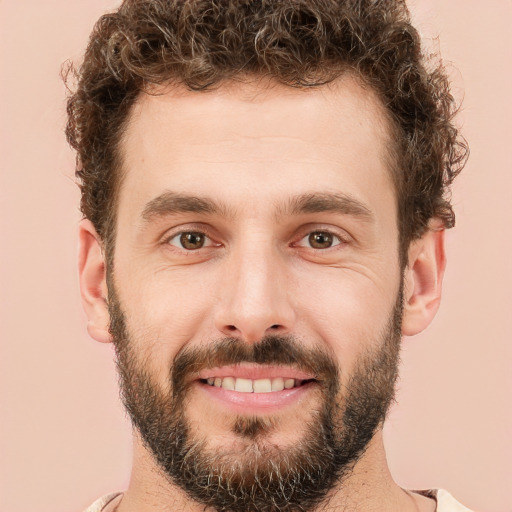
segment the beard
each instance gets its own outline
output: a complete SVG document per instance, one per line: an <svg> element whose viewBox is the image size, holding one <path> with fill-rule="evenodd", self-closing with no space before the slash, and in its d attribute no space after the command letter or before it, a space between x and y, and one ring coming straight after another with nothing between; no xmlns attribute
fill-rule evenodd
<svg viewBox="0 0 512 512"><path fill-rule="evenodd" d="M401 292L388 322L379 339L368 345L378 348L361 355L345 386L341 389L339 368L332 356L323 349L306 348L294 336L268 336L253 345L236 338L226 338L210 342L206 348L185 348L177 354L169 371L169 380L165 390L155 382L147 366L135 349L114 286L109 286L110 329L116 351L122 401L146 448L151 454L171 484L180 487L193 501L220 512L284 512L313 510L328 498L328 494L348 476L383 422L394 396L394 387L398 371L401 336L402 296ZM241 363L288 366L314 375L321 397L309 420L302 424L303 432L301 441L290 447L283 448L269 442L269 434L279 429L279 422L271 417L240 416L233 419L232 434L239 442L235 448L209 448L207 438L198 436L186 413L192 376L203 369Z"/></svg>

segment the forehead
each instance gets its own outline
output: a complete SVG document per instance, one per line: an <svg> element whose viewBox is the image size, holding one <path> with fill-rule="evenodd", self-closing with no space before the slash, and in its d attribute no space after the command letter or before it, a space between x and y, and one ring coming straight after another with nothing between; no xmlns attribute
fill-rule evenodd
<svg viewBox="0 0 512 512"><path fill-rule="evenodd" d="M119 198L119 216L144 210L145 204L166 190L206 197L213 195L233 211L259 202L263 197L279 206L280 200L310 192L329 193L347 192L356 197L372 189L386 190L393 196L392 182L388 168L389 129L384 106L372 91L365 88L352 76L347 75L328 85L310 89L299 89L262 80L246 83L232 82L212 91L194 92L178 86L157 88L149 94L142 94L133 108L121 144L123 177Z"/></svg>

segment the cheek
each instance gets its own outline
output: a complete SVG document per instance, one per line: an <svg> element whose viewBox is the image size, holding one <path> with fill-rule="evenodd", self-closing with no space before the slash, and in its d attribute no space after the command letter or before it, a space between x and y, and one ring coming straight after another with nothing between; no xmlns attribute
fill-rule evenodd
<svg viewBox="0 0 512 512"><path fill-rule="evenodd" d="M302 299L299 306L302 312L302 324L310 336L319 343L323 344L327 350L332 351L343 373L350 373L360 355L367 350L376 350L382 342L382 338L394 309L399 280L384 280L370 279L367 275L347 269L333 269L326 275L304 275L297 293Z"/></svg>
<svg viewBox="0 0 512 512"><path fill-rule="evenodd" d="M151 272L139 271L139 275L130 274L131 279L119 280L125 284L119 291L120 299L126 317L128 331L144 357L153 364L161 366L166 376L169 368L176 354L205 328L203 324L207 321L207 313L213 308L216 298L206 272L201 278L192 277L190 271L185 275L178 270L163 269Z"/></svg>

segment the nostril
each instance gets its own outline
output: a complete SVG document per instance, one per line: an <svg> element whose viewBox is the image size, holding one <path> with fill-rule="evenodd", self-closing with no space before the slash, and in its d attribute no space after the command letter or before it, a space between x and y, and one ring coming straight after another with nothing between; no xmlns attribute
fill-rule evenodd
<svg viewBox="0 0 512 512"><path fill-rule="evenodd" d="M236 326L232 325L228 325L227 328L230 331L235 331L237 330Z"/></svg>
<svg viewBox="0 0 512 512"><path fill-rule="evenodd" d="M274 330L278 329L281 327L277 324L275 324L270 327L270 328Z"/></svg>

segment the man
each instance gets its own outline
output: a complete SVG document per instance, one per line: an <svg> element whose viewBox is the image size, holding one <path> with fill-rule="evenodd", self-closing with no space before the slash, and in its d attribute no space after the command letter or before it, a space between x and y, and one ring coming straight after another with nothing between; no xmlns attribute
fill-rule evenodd
<svg viewBox="0 0 512 512"><path fill-rule="evenodd" d="M445 491L405 491L394 482L387 467L381 429L393 396L402 334L413 335L427 327L438 309L445 263L443 230L454 225L454 215L445 194L464 161L465 147L452 123L454 106L442 68L428 69L421 56L419 39L403 2L383 0L237 2L126 0L115 14L103 16L95 27L69 103L68 138L78 154L77 174L82 189L79 266L82 295L92 338L115 345L123 400L134 426L134 462L128 491L99 499L89 511L282 511L311 510L362 511L467 511Z"/></svg>

